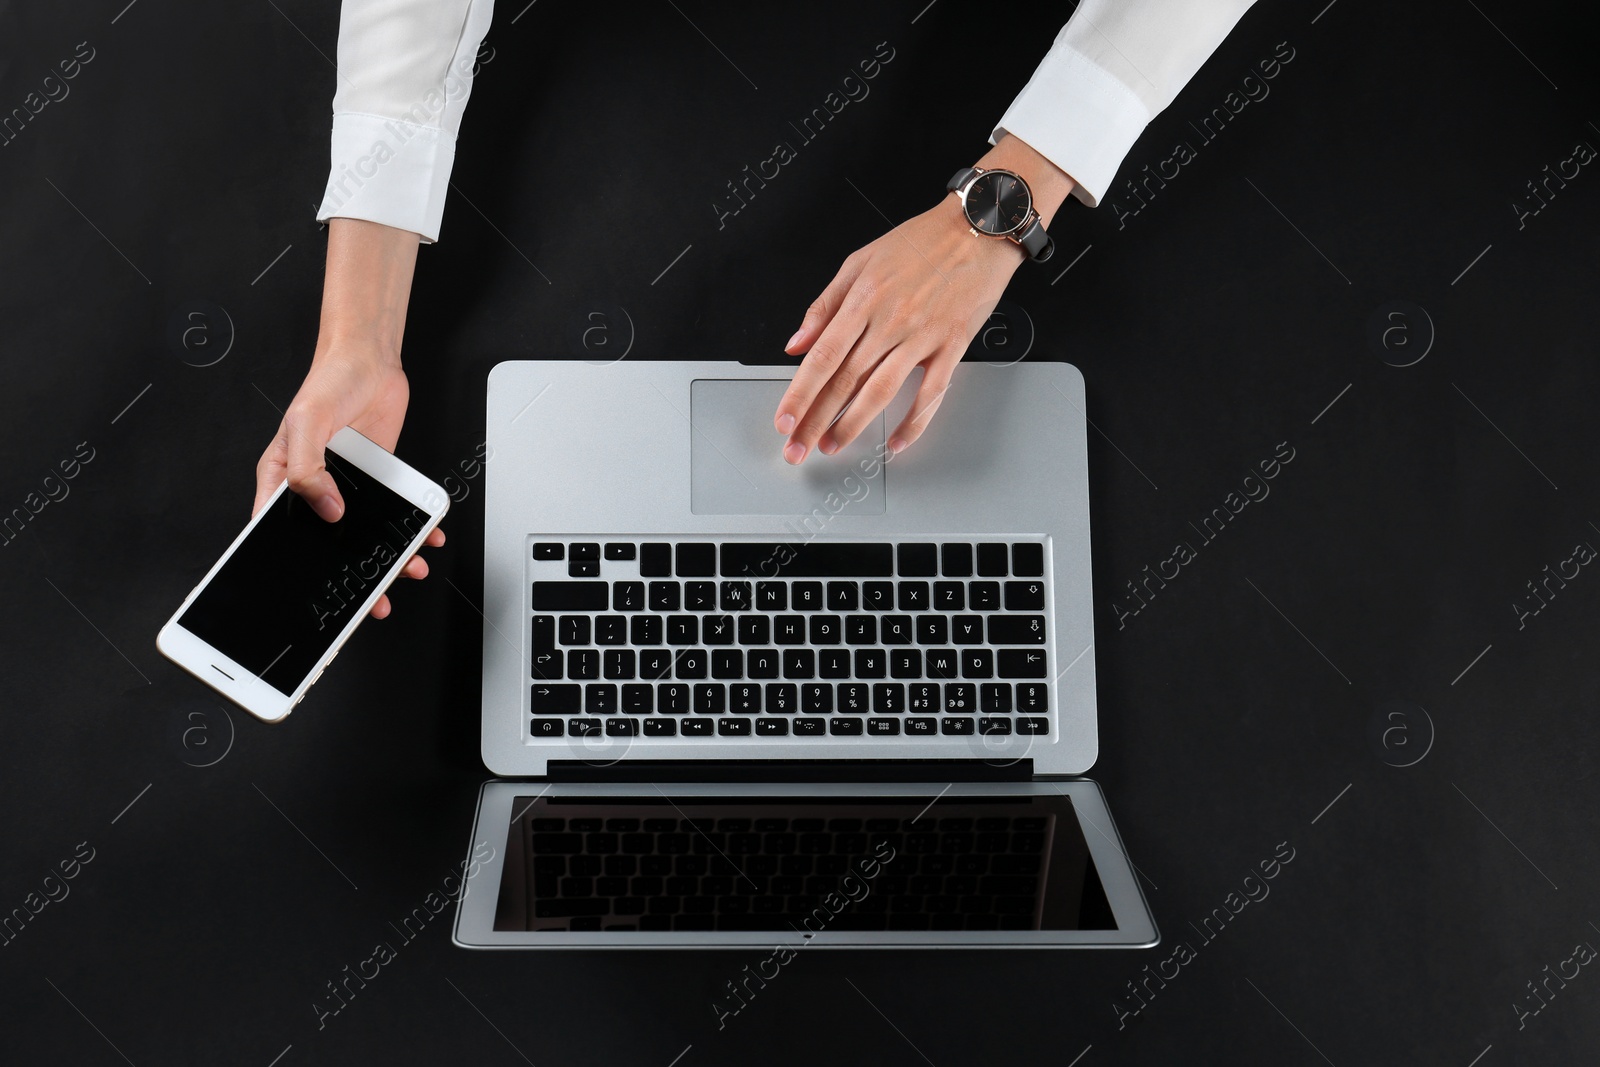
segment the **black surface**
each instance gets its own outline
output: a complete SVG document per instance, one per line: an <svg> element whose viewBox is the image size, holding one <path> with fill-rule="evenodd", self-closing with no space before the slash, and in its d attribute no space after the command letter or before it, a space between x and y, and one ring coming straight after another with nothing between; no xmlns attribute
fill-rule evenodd
<svg viewBox="0 0 1600 1067"><path fill-rule="evenodd" d="M423 250L405 348L414 401L400 454L457 495L432 579L397 591L395 617L369 624L286 724L267 728L228 708L156 654L155 631L247 518L255 462L303 375L315 337L324 238L310 217L325 179L335 4L0 4L0 114L8 114L86 39L95 57L0 153L1 512L54 496L0 552L5 713L0 719L1 909L20 907L59 863L94 857L0 952L0 1039L7 1061L111 1064L456 1062L561 1064L934 1063L1579 1063L1600 1043L1600 980L1585 966L1520 1025L1514 1005L1584 942L1600 945L1594 647L1600 580L1584 566L1535 615L1527 584L1599 538L1594 449L1597 176L1587 166L1535 215L1525 183L1599 138L1592 49L1578 4L1259 4L1128 158L1124 175L1156 171L1179 139L1197 152L1142 209L1065 210L1053 264L1020 269L987 358L1015 355L1031 322L1033 353L1076 362L1089 382L1102 757L1096 766L1166 939L1151 953L803 953L720 1030L710 1003L756 954L468 954L449 944L447 912L407 943L394 930L465 858L477 783L484 375L505 357L577 355L598 310L629 357L772 357L846 254L937 199L946 176L981 153L984 137L1066 14L1066 4L1006 14L1038 36L997 47L954 2L741 9L697 3L629 6L503 3L466 123L441 245ZM714 202L883 40L896 50L872 85L720 230ZM1192 128L1282 42L1295 57L1209 144ZM1283 841L1295 851L1271 887L1207 941L1197 929ZM387 939L399 953L320 1030L314 1004ZM1183 539L1196 553L1137 613L1127 586ZM1182 943L1195 954L1120 1030L1116 1007ZM543 190L579 167L603 220L552 211ZM1196 529L1229 495L1262 492L1210 543ZM1285 441L1293 453L1270 482L1244 480ZM69 482L45 481L83 442L93 451ZM197 307L214 346L181 345Z"/></svg>

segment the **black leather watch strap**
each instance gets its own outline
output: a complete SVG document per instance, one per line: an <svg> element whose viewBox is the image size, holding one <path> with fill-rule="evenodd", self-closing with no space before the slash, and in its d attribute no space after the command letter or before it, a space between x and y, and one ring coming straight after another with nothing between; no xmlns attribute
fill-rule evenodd
<svg viewBox="0 0 1600 1067"><path fill-rule="evenodd" d="M1017 241L1033 261L1043 263L1052 257L1055 248L1053 240L1046 231L1038 215L1034 214L1030 222L1022 232L1015 237Z"/></svg>
<svg viewBox="0 0 1600 1067"><path fill-rule="evenodd" d="M979 173L978 169L970 166L959 169L947 184L947 191L954 192L958 190Z"/></svg>

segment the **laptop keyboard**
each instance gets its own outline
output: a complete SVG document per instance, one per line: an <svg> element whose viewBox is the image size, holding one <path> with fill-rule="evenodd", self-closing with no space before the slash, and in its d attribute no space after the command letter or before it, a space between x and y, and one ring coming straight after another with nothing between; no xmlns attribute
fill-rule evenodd
<svg viewBox="0 0 1600 1067"><path fill-rule="evenodd" d="M753 738L923 738L1049 733L1048 616L1043 544L1030 541L883 542L790 544L734 541L541 541L531 544L530 737L721 738L735 745Z"/></svg>

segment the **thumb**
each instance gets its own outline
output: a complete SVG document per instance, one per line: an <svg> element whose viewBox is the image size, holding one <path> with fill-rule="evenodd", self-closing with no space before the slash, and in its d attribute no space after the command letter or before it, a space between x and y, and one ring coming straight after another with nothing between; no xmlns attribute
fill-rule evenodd
<svg viewBox="0 0 1600 1067"><path fill-rule="evenodd" d="M345 504L334 480L326 469L325 448L329 440L340 428L331 414L316 407L291 407L283 421L287 447L287 478L290 488L304 499L323 520L330 522L336 521L344 514Z"/></svg>

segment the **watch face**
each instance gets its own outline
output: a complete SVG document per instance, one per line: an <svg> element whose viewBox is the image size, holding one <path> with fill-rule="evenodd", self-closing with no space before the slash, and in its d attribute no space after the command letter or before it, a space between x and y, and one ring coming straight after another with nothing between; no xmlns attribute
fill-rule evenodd
<svg viewBox="0 0 1600 1067"><path fill-rule="evenodd" d="M1031 194L1025 182L1015 174L1006 171L994 170L985 173L976 178L967 189L965 200L965 210L970 223L982 234L1001 235L1013 232L1023 225L1031 211Z"/></svg>

